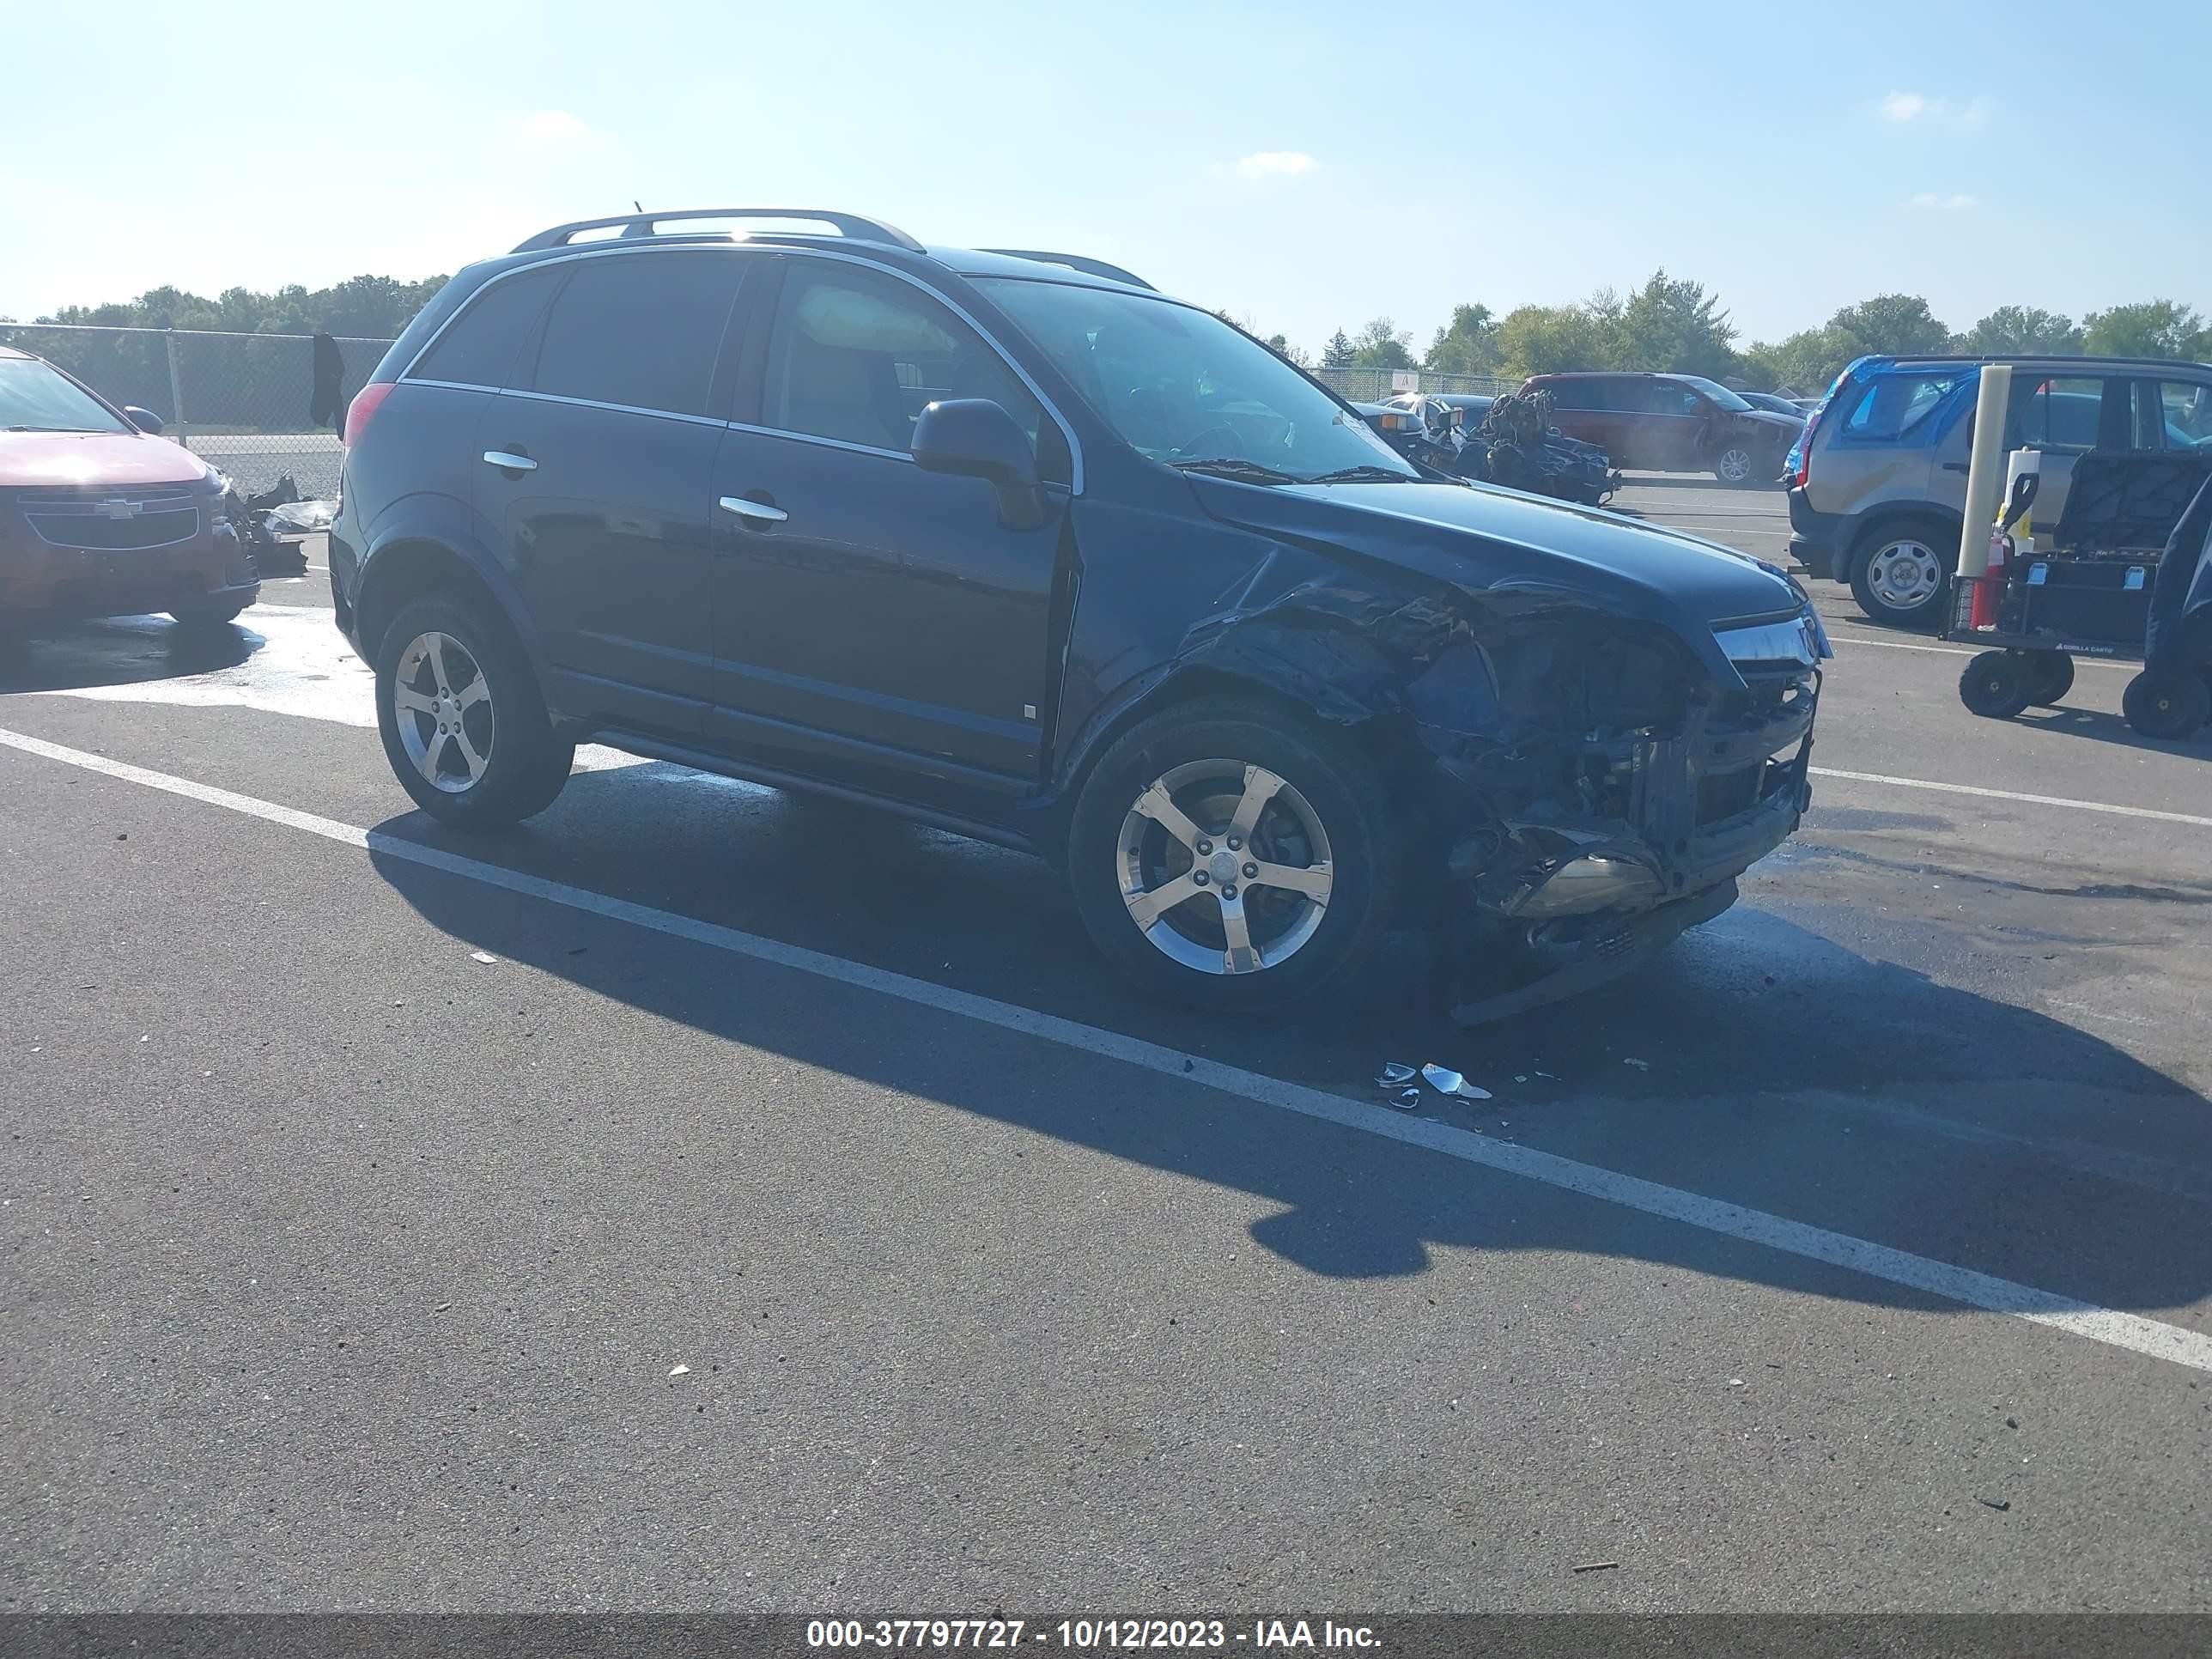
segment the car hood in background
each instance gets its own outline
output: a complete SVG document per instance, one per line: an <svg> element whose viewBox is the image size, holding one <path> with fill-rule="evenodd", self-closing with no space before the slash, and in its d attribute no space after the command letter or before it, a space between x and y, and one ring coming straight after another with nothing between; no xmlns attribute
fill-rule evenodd
<svg viewBox="0 0 2212 1659"><path fill-rule="evenodd" d="M209 469L195 455L173 441L139 433L32 433L0 431L0 486L78 487L114 487L171 483L195 484L209 477Z"/></svg>
<svg viewBox="0 0 2212 1659"><path fill-rule="evenodd" d="M1747 410L1737 412L1736 419L1771 427L1780 435L1787 435L1793 439L1802 431L1807 416L1786 416L1776 411L1753 408Z"/></svg>
<svg viewBox="0 0 2212 1659"><path fill-rule="evenodd" d="M1439 483L1362 483L1263 486L1193 474L1188 478L1207 511L1220 520L1288 541L1329 547L1442 580L1472 592L1501 598L1520 593L1535 600L1568 600L1668 623L1711 661L1725 665L1711 632L1716 624L1789 618L1803 612L1802 594L1784 573L1750 556L1681 532L1632 522L1616 515L1492 487Z"/></svg>

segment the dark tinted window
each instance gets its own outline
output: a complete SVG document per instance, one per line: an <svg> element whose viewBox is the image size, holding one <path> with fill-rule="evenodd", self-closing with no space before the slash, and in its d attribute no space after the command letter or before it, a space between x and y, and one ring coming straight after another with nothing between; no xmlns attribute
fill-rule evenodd
<svg viewBox="0 0 2212 1659"><path fill-rule="evenodd" d="M1541 388L1550 394L1554 409L1600 410L1607 407L1601 392L1605 382L1598 379L1569 378L1549 383Z"/></svg>
<svg viewBox="0 0 2212 1659"><path fill-rule="evenodd" d="M708 392L746 258L720 250L586 258L578 262L548 316L532 386L537 392L631 407L694 415L708 414Z"/></svg>
<svg viewBox="0 0 2212 1659"><path fill-rule="evenodd" d="M543 268L492 281L467 302L443 330L420 362L409 371L410 377L494 387L507 385L520 351L567 268Z"/></svg>
<svg viewBox="0 0 2212 1659"><path fill-rule="evenodd" d="M2012 446L2082 453L2097 447L2106 381L2100 378L2057 376L2032 379L2032 371L2014 371L2013 404L2014 417ZM2114 382L2123 399L2129 391L2127 382ZM2025 397L2022 393L2022 380L2029 381Z"/></svg>
<svg viewBox="0 0 2212 1659"><path fill-rule="evenodd" d="M1707 413L1710 406L1696 390L1680 382L1656 380L1644 382L1642 390L1644 407L1656 412L1671 416L1698 416Z"/></svg>
<svg viewBox="0 0 2212 1659"><path fill-rule="evenodd" d="M1040 452L1040 471L1048 478L1066 483L1070 474L1064 441L1037 399L993 348L945 307L910 283L880 272L839 262L794 259L789 264L769 341L762 422L771 428L905 453L909 449L915 418L933 400L975 398L995 401L1007 410Z"/></svg>

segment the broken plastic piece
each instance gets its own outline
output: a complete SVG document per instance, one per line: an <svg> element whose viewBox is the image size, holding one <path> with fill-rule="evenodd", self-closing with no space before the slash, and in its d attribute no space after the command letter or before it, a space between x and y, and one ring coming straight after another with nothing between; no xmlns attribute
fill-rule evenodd
<svg viewBox="0 0 2212 1659"><path fill-rule="evenodd" d="M471 952L473 960L481 963L495 963L498 958L489 953L480 950Z"/></svg>
<svg viewBox="0 0 2212 1659"><path fill-rule="evenodd" d="M283 535L302 535L328 530L335 515L336 503L331 500L288 501L267 509L266 521L272 533Z"/></svg>
<svg viewBox="0 0 2212 1659"><path fill-rule="evenodd" d="M1441 1093L1472 1099L1492 1099L1490 1092L1468 1082L1461 1073L1431 1063L1425 1063L1421 1068L1421 1075Z"/></svg>
<svg viewBox="0 0 2212 1659"><path fill-rule="evenodd" d="M1381 1072L1374 1079L1378 1087L1391 1089L1401 1088L1413 1082L1417 1075L1416 1069L1412 1066L1393 1061L1385 1063Z"/></svg>
<svg viewBox="0 0 2212 1659"><path fill-rule="evenodd" d="M1639 1058L1624 1058L1623 1064L1626 1066L1647 1072L1651 1069L1649 1062Z"/></svg>
<svg viewBox="0 0 2212 1659"><path fill-rule="evenodd" d="M1400 1110L1409 1111L1418 1109L1421 1102L1422 1097L1420 1089L1416 1085L1404 1089L1394 1097L1391 1103Z"/></svg>
<svg viewBox="0 0 2212 1659"><path fill-rule="evenodd" d="M689 1374L690 1369L687 1365L679 1364L672 1369L668 1374L671 1378Z"/></svg>

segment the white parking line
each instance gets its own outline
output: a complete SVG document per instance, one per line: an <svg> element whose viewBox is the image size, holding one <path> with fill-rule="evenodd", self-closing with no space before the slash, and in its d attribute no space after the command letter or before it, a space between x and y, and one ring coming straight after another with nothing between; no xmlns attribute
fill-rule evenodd
<svg viewBox="0 0 2212 1659"><path fill-rule="evenodd" d="M1905 788L1945 793L2133 817L2212 829L2212 818L2182 813L1953 783L1814 767L1808 768L1812 775Z"/></svg>
<svg viewBox="0 0 2212 1659"><path fill-rule="evenodd" d="M1823 621L1832 641L1854 645L1865 645L1918 652L1971 657L1981 654L1978 651L1955 647L1930 645L1864 636L1857 634L1838 635L1838 623ZM2137 670L2141 665L2091 657L2075 658L2076 665L2111 669Z"/></svg>
<svg viewBox="0 0 2212 1659"><path fill-rule="evenodd" d="M1182 1053L1143 1040L671 912L628 902L0 728L0 745L230 811L513 892L900 1000L1214 1090L1256 1103L1424 1149L1662 1218L2211 1373L2212 1337L1734 1204Z"/></svg>

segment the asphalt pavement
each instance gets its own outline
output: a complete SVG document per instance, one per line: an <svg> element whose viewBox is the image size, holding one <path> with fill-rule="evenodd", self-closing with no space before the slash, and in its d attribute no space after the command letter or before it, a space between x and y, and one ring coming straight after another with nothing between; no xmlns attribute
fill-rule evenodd
<svg viewBox="0 0 2212 1659"><path fill-rule="evenodd" d="M1742 902L1626 981L1498 1028L1462 1031L1431 1010L1410 951L1343 1004L1286 1024L1231 1023L1133 998L1093 957L1050 872L1018 854L593 750L555 808L515 835L471 841L412 813L376 742L366 673L331 627L320 555L218 641L183 643L157 618L83 625L0 669L0 975L11 990L0 1069L0 1370L11 1480L0 1485L0 1589L9 1610L655 1607L846 1613L900 1607L1171 1611L2212 1609L2212 1110L2211 743L2146 743L2118 720L2124 671L2086 664L2065 706L1998 725L1959 706L1960 650L1869 625L1841 588L1812 585L1834 637L1805 829L1746 879ZM1787 535L1775 495L1638 478L1618 506L1775 558ZM1369 1080L1384 1060L1450 1065L1495 1097L1392 1113Z"/></svg>

